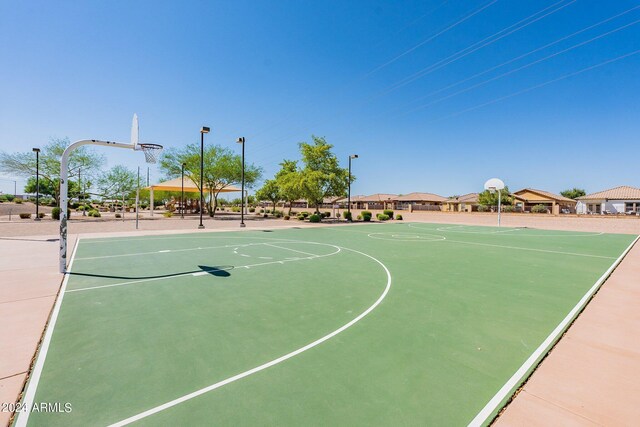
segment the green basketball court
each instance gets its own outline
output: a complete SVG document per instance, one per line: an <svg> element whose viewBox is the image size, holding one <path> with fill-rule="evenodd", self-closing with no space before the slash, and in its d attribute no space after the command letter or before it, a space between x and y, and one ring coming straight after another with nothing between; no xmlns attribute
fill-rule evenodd
<svg viewBox="0 0 640 427"><path fill-rule="evenodd" d="M16 425L247 425L460 425L488 423L531 372L637 237L628 235L396 222L383 224L96 239L80 239L23 399L26 404L59 403L61 410L21 412L16 419Z"/></svg>

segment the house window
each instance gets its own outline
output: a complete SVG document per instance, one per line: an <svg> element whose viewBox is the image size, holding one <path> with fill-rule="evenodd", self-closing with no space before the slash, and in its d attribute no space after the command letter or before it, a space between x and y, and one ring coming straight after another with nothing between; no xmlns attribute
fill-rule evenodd
<svg viewBox="0 0 640 427"><path fill-rule="evenodd" d="M588 207L589 212L598 214L601 213L601 205L599 204L589 204Z"/></svg>
<svg viewBox="0 0 640 427"><path fill-rule="evenodd" d="M625 203L625 212L628 213L632 213L636 211L636 209L640 204L640 203L632 202L629 202Z"/></svg>

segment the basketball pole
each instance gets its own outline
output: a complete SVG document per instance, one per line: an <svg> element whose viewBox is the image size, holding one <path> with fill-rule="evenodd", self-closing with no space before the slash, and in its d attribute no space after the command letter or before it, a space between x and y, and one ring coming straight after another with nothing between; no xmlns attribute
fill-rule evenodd
<svg viewBox="0 0 640 427"><path fill-rule="evenodd" d="M501 190L498 190L498 227L502 226L501 225Z"/></svg>
<svg viewBox="0 0 640 427"><path fill-rule="evenodd" d="M68 203L68 168L69 158L72 151L80 146L89 145L107 146L112 147L131 149L135 149L135 144L96 140L79 140L68 146L63 153L61 158L60 181L60 228L59 251L59 269L60 273L66 273L67 259L67 227L68 217L67 213Z"/></svg>

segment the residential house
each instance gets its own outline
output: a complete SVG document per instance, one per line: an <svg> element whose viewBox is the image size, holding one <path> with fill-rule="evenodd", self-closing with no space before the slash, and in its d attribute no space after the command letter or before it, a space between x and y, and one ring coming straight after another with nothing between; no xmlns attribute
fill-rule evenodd
<svg viewBox="0 0 640 427"><path fill-rule="evenodd" d="M478 201L478 193L469 193L461 196L450 197L443 203L442 210L452 212L468 212L477 211Z"/></svg>
<svg viewBox="0 0 640 427"><path fill-rule="evenodd" d="M412 211L417 210L439 211L442 210L442 204L447 200L445 197L430 193L413 192L405 195L397 196L395 199L396 205L396 209L403 210L408 210Z"/></svg>
<svg viewBox="0 0 640 427"><path fill-rule="evenodd" d="M578 214L630 214L640 215L640 188L628 186L620 186L614 188L586 195L578 198L576 210Z"/></svg>
<svg viewBox="0 0 640 427"><path fill-rule="evenodd" d="M530 212L532 207L538 205L543 205L547 208L548 212L556 215L562 213L575 213L577 201L548 191L529 188L525 188L511 194L514 197L513 204L518 211L525 212Z"/></svg>

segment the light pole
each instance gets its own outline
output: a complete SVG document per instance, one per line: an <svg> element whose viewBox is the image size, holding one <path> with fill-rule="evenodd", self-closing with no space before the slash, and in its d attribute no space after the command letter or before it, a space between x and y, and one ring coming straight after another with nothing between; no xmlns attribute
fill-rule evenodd
<svg viewBox="0 0 640 427"><path fill-rule="evenodd" d="M182 163L181 168L182 166L181 175L182 173L181 188L181 218L184 219L184 173L185 163Z"/></svg>
<svg viewBox="0 0 640 427"><path fill-rule="evenodd" d="M200 162L200 219L200 223L198 227L200 229L204 229L203 220L203 209L204 205L203 186L203 178L204 158L203 160L204 154L204 134L210 132L210 128L203 126L200 131L201 135L201 139Z"/></svg>
<svg viewBox="0 0 640 427"><path fill-rule="evenodd" d="M348 195L347 218L350 223L352 220L351 215L350 208L351 180L352 182L351 173L351 163L352 159L357 159L359 156L356 154L349 156L348 177Z"/></svg>
<svg viewBox="0 0 640 427"><path fill-rule="evenodd" d="M36 212L35 221L40 221L39 214L39 155L40 149L38 148L33 148L32 151L36 153Z"/></svg>
<svg viewBox="0 0 640 427"><path fill-rule="evenodd" d="M245 227L244 218L244 206L245 198L244 200L245 172L245 137L241 137L237 139L237 143L242 144L242 173L241 182L242 180L241 189L241 220L240 227Z"/></svg>

